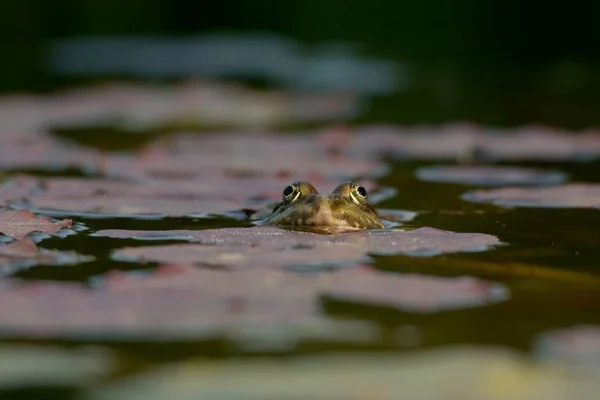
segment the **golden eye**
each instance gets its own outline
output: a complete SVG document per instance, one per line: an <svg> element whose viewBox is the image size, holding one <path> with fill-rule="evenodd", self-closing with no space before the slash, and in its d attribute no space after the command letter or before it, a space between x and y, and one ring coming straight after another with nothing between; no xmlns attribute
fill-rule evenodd
<svg viewBox="0 0 600 400"><path fill-rule="evenodd" d="M367 203L367 198L368 194L366 190L363 186L357 185L353 185L351 192L350 190L350 195L353 201L358 204L363 204Z"/></svg>
<svg viewBox="0 0 600 400"><path fill-rule="evenodd" d="M282 196L284 201L291 202L295 200L299 196L300 192L300 191L297 185L293 184L288 186L283 190Z"/></svg>

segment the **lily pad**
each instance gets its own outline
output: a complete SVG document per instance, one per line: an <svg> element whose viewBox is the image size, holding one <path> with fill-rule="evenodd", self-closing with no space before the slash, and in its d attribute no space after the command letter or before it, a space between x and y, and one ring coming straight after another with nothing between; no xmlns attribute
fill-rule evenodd
<svg viewBox="0 0 600 400"><path fill-rule="evenodd" d="M240 359L211 360L199 359L165 365L138 375L125 377L112 382L94 392L88 400L99 400L120 398L181 400L190 398L227 399L346 399L350 400L373 399L387 400L406 399L472 400L495 399L562 400L568 398L594 400L600 388L600 382L579 371L572 371L567 368L532 362L521 353L505 348L455 346L445 348L398 354L369 353L351 354L346 353L300 356L285 359L260 357Z"/></svg>
<svg viewBox="0 0 600 400"><path fill-rule="evenodd" d="M0 244L0 275L6 275L19 269L26 268L36 265L71 265L93 261L95 257L80 255L71 251L63 251L51 250L40 248L29 238L25 238L17 241L6 244Z"/></svg>
<svg viewBox="0 0 600 400"><path fill-rule="evenodd" d="M382 297L376 292L389 278L372 269L365 272L355 269L324 274L297 274L289 271L268 269L227 271L196 268L184 265L161 266L154 274L142 276L114 273L97 282L93 289L69 283L47 282L23 283L6 280L0 292L0 301L11 306L0 309L0 333L6 336L122 340L198 340L220 338L229 338L240 347L249 348L289 349L302 340L320 340L369 343L377 340L380 332L365 321L335 320L324 315L321 306L321 295L333 294L347 283L354 292L356 301L379 302ZM414 287L406 295L393 298L394 306L413 312L425 312L479 305L501 300L497 295L499 286L474 279L480 285L478 289L454 278L435 278L413 275L399 275L390 279L401 288ZM368 284L368 291L358 289L365 276ZM278 336L277 340L269 346L269 340Z"/></svg>
<svg viewBox="0 0 600 400"><path fill-rule="evenodd" d="M371 157L384 156L395 158L410 158L434 160L467 160L482 158L496 160L531 160L554 161L587 160L600 157L600 133L593 131L578 133L562 131L553 128L533 126L507 130L485 129L465 124L454 124L443 127L426 127L404 128L389 126L368 126L357 128L348 134L348 139L338 145L338 151L343 154L367 155ZM335 130L332 134L339 135Z"/></svg>
<svg viewBox="0 0 600 400"><path fill-rule="evenodd" d="M154 231L101 230L93 234L95 236L117 238L158 239L174 239L200 242L195 244L179 244L125 248L115 251L114 257L121 260L150 261L164 263L190 263L207 266L238 269L252 267L284 267L295 268L344 265L356 263L367 260L369 255L388 255L403 254L417 256L427 256L466 251L483 251L501 243L496 236L474 233L458 233L429 228L419 228L411 231L385 230L359 231L328 236L305 232L289 231L272 227L259 226L250 228L231 228L195 231L188 230Z"/></svg>
<svg viewBox="0 0 600 400"><path fill-rule="evenodd" d="M326 297L337 301L395 308L405 311L425 313L451 309L460 309L505 301L509 296L509 291L502 285L471 277L443 278L416 274L374 273L369 269L361 270L353 269L352 271L344 270L324 276L322 294Z"/></svg>
<svg viewBox="0 0 600 400"><path fill-rule="evenodd" d="M419 168L415 172L416 177L423 181L431 182L454 183L481 186L525 185L533 185L538 186L559 184L567 180L567 175L561 172L555 171L546 171L517 167L487 166L431 166Z"/></svg>
<svg viewBox="0 0 600 400"><path fill-rule="evenodd" d="M109 176L134 178L175 179L200 180L215 174L262 177L266 179L283 178L291 181L300 179L314 181L329 179L338 181L358 177L370 177L382 175L385 171L385 166L379 160L362 157L354 157L330 153L318 140L317 136L313 134L283 135L235 133L219 133L221 134L178 135L161 138L142 149L134 158L129 155L113 155L107 157L101 171Z"/></svg>
<svg viewBox="0 0 600 400"><path fill-rule="evenodd" d="M235 177L220 175L213 175L197 181L183 181L149 180L137 181L110 179L78 178L44 178L20 176L16 179L7 181L0 185L0 199L14 208L24 208L51 215L65 215L93 217L122 217L205 216L209 214L227 214L234 211L266 208L271 204L280 200L282 190L290 183L289 179L265 179L253 177ZM370 190L375 186L374 182L366 180L363 185ZM320 182L332 187L337 184L326 180Z"/></svg>
<svg viewBox="0 0 600 400"><path fill-rule="evenodd" d="M27 210L5 211L0 211L0 233L16 239L21 239L34 232L40 232L49 235L53 235L63 228L71 228L73 223L72 220L65 219L65 220L54 222L49 218L36 216L32 212Z"/></svg>
<svg viewBox="0 0 600 400"><path fill-rule="evenodd" d="M298 93L267 91L255 91L236 85L213 82L190 81L175 85L109 84L66 91L44 96L8 96L0 99L0 127L3 131L26 132L46 131L53 127L83 126L111 122L121 129L134 131L153 129L167 125L195 127L238 127L263 128L298 123L315 122L351 116L355 113L356 99L351 95L340 93Z"/></svg>
<svg viewBox="0 0 600 400"><path fill-rule="evenodd" d="M24 170L39 169L56 170L74 168L84 170L97 167L100 157L98 152L69 142L59 140L45 133L22 131L17 130L11 133L1 126L7 121L0 117L0 129L4 129L0 135L0 170ZM23 118L29 118L31 114L27 114ZM2 108L0 104L0 115L2 115Z"/></svg>
<svg viewBox="0 0 600 400"><path fill-rule="evenodd" d="M596 371L600 376L600 326L586 325L581 325L545 332L537 337L534 346L536 356L540 359L550 361L567 363L581 367L589 371Z"/></svg>
<svg viewBox="0 0 600 400"><path fill-rule="evenodd" d="M107 350L96 348L67 349L55 346L1 345L0 350L0 386L3 390L7 390L28 387L45 386L63 386L81 387L98 382L112 371L116 363L112 353Z"/></svg>
<svg viewBox="0 0 600 400"><path fill-rule="evenodd" d="M521 188L517 187L512 187L488 190L478 190L465 193L462 197L464 200L481 203L489 203L502 206L554 208L598 208L600 205L600 184L573 183L548 187L537 188L525 187Z"/></svg>

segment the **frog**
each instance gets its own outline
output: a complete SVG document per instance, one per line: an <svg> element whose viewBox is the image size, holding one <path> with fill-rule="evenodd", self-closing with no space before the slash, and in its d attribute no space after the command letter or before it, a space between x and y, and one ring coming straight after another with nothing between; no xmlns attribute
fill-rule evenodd
<svg viewBox="0 0 600 400"><path fill-rule="evenodd" d="M333 233L362 230L379 229L384 228L377 211L368 201L368 194L366 189L359 184L351 181L345 182L337 186L331 194L320 194L311 183L304 181L297 181L285 187L282 193L282 200L275 206L270 214L262 221L263 225L275 226L287 229L320 233Z"/></svg>

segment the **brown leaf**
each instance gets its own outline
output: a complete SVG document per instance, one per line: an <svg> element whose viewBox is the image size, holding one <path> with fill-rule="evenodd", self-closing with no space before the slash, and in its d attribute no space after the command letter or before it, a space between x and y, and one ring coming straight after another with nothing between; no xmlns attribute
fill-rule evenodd
<svg viewBox="0 0 600 400"><path fill-rule="evenodd" d="M67 251L49 250L40 248L29 238L25 238L6 244L0 244L0 275L7 275L15 270L41 264L46 265L70 265L92 261L96 258L93 257L80 255L72 251Z"/></svg>
<svg viewBox="0 0 600 400"><path fill-rule="evenodd" d="M26 210L18 210L16 211L0 211L0 233L17 239L21 239L33 232L41 232L49 235L53 235L59 230L63 228L70 228L72 225L72 220L67 219L53 223L49 217L39 217L35 215L30 211Z"/></svg>

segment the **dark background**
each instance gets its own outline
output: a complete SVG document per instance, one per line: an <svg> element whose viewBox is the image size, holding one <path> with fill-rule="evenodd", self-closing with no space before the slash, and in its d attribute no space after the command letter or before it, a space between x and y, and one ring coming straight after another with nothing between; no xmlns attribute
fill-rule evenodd
<svg viewBox="0 0 600 400"><path fill-rule="evenodd" d="M600 35L597 23L600 13L600 2L483 1L479 0L375 0L371 1L333 0L241 0L200 1L166 0L6 0L0 7L0 49L3 61L0 65L0 92L49 91L65 85L65 80L48 73L46 59L49 43L59 38L113 34L183 35L217 31L250 32L256 31L277 33L306 42L342 40L360 43L378 56L401 61L416 71L408 91L372 99L367 120L412 124L466 120L492 125L509 126L536 123L579 129L599 125L600 119L597 105L600 99Z"/></svg>

